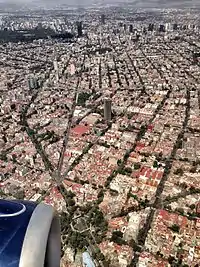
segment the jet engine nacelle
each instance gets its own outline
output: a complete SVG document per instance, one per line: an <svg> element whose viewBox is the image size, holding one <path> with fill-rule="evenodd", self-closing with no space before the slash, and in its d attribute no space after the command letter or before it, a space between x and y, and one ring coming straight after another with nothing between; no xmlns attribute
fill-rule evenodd
<svg viewBox="0 0 200 267"><path fill-rule="evenodd" d="M0 200L0 267L52 267L60 267L60 252L61 248L60 233L60 228L59 217L51 206L41 203L41 204L25 201L16 201Z"/></svg>

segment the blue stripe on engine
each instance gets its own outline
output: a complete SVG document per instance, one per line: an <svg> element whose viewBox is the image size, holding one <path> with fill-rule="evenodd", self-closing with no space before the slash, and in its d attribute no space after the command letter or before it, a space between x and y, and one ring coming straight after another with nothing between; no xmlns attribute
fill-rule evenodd
<svg viewBox="0 0 200 267"><path fill-rule="evenodd" d="M19 265L20 256L24 238L26 231L27 227L33 212L37 204L25 201L14 201L0 200L0 267L18 267ZM26 208L24 212L16 216L12 217L1 217L1 215L5 216L8 214L17 213L21 209L22 205L19 203L24 204Z"/></svg>

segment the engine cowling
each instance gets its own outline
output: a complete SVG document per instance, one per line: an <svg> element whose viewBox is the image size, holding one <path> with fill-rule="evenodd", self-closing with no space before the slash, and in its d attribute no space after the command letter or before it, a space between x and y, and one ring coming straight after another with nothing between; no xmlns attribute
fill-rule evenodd
<svg viewBox="0 0 200 267"><path fill-rule="evenodd" d="M41 266L50 267L60 267L60 253L61 249L60 232L60 227L59 218L53 207L42 203L39 204L26 201L16 201L0 200L0 267L43 267Z"/></svg>

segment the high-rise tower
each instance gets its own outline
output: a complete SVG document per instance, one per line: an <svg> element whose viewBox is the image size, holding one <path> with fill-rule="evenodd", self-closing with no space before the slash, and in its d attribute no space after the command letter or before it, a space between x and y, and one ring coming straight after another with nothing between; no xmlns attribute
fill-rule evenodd
<svg viewBox="0 0 200 267"><path fill-rule="evenodd" d="M173 25L173 31L177 31L178 29L178 24L176 23L174 24Z"/></svg>
<svg viewBox="0 0 200 267"><path fill-rule="evenodd" d="M105 14L102 14L101 17L101 24L105 25L103 24L105 24L105 18L106 20Z"/></svg>
<svg viewBox="0 0 200 267"><path fill-rule="evenodd" d="M35 76L31 76L28 78L28 82L29 90L38 89L39 87L38 81Z"/></svg>
<svg viewBox="0 0 200 267"><path fill-rule="evenodd" d="M104 101L104 118L107 122L111 121L111 104L112 102L110 98L105 98Z"/></svg>
<svg viewBox="0 0 200 267"><path fill-rule="evenodd" d="M131 25L133 24L129 25L129 32L132 33L133 33L133 25Z"/></svg>
<svg viewBox="0 0 200 267"><path fill-rule="evenodd" d="M150 23L148 26L148 31L153 31L154 29L154 24Z"/></svg>
<svg viewBox="0 0 200 267"><path fill-rule="evenodd" d="M83 36L82 27L82 21L78 21L77 24L77 31L78 37L82 37Z"/></svg>
<svg viewBox="0 0 200 267"><path fill-rule="evenodd" d="M159 27L159 32L165 32L165 25L161 24Z"/></svg>

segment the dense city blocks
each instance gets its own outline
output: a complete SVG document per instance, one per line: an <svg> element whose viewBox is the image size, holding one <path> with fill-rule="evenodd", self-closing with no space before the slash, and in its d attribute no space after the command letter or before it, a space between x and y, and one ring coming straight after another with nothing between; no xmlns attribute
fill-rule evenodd
<svg viewBox="0 0 200 267"><path fill-rule="evenodd" d="M184 1L183 7L175 1L167 6L166 1L146 1L147 7L140 6L139 1L114 4L114 2L85 6L81 4L75 8L64 3L54 8L52 3L39 7L36 0L29 9L28 3L5 4L0 1L0 197L4 199L22 199L46 203L54 206L60 214L62 233L62 267L127 267L200 267L200 21L199 16L200 10L194 1Z"/></svg>

